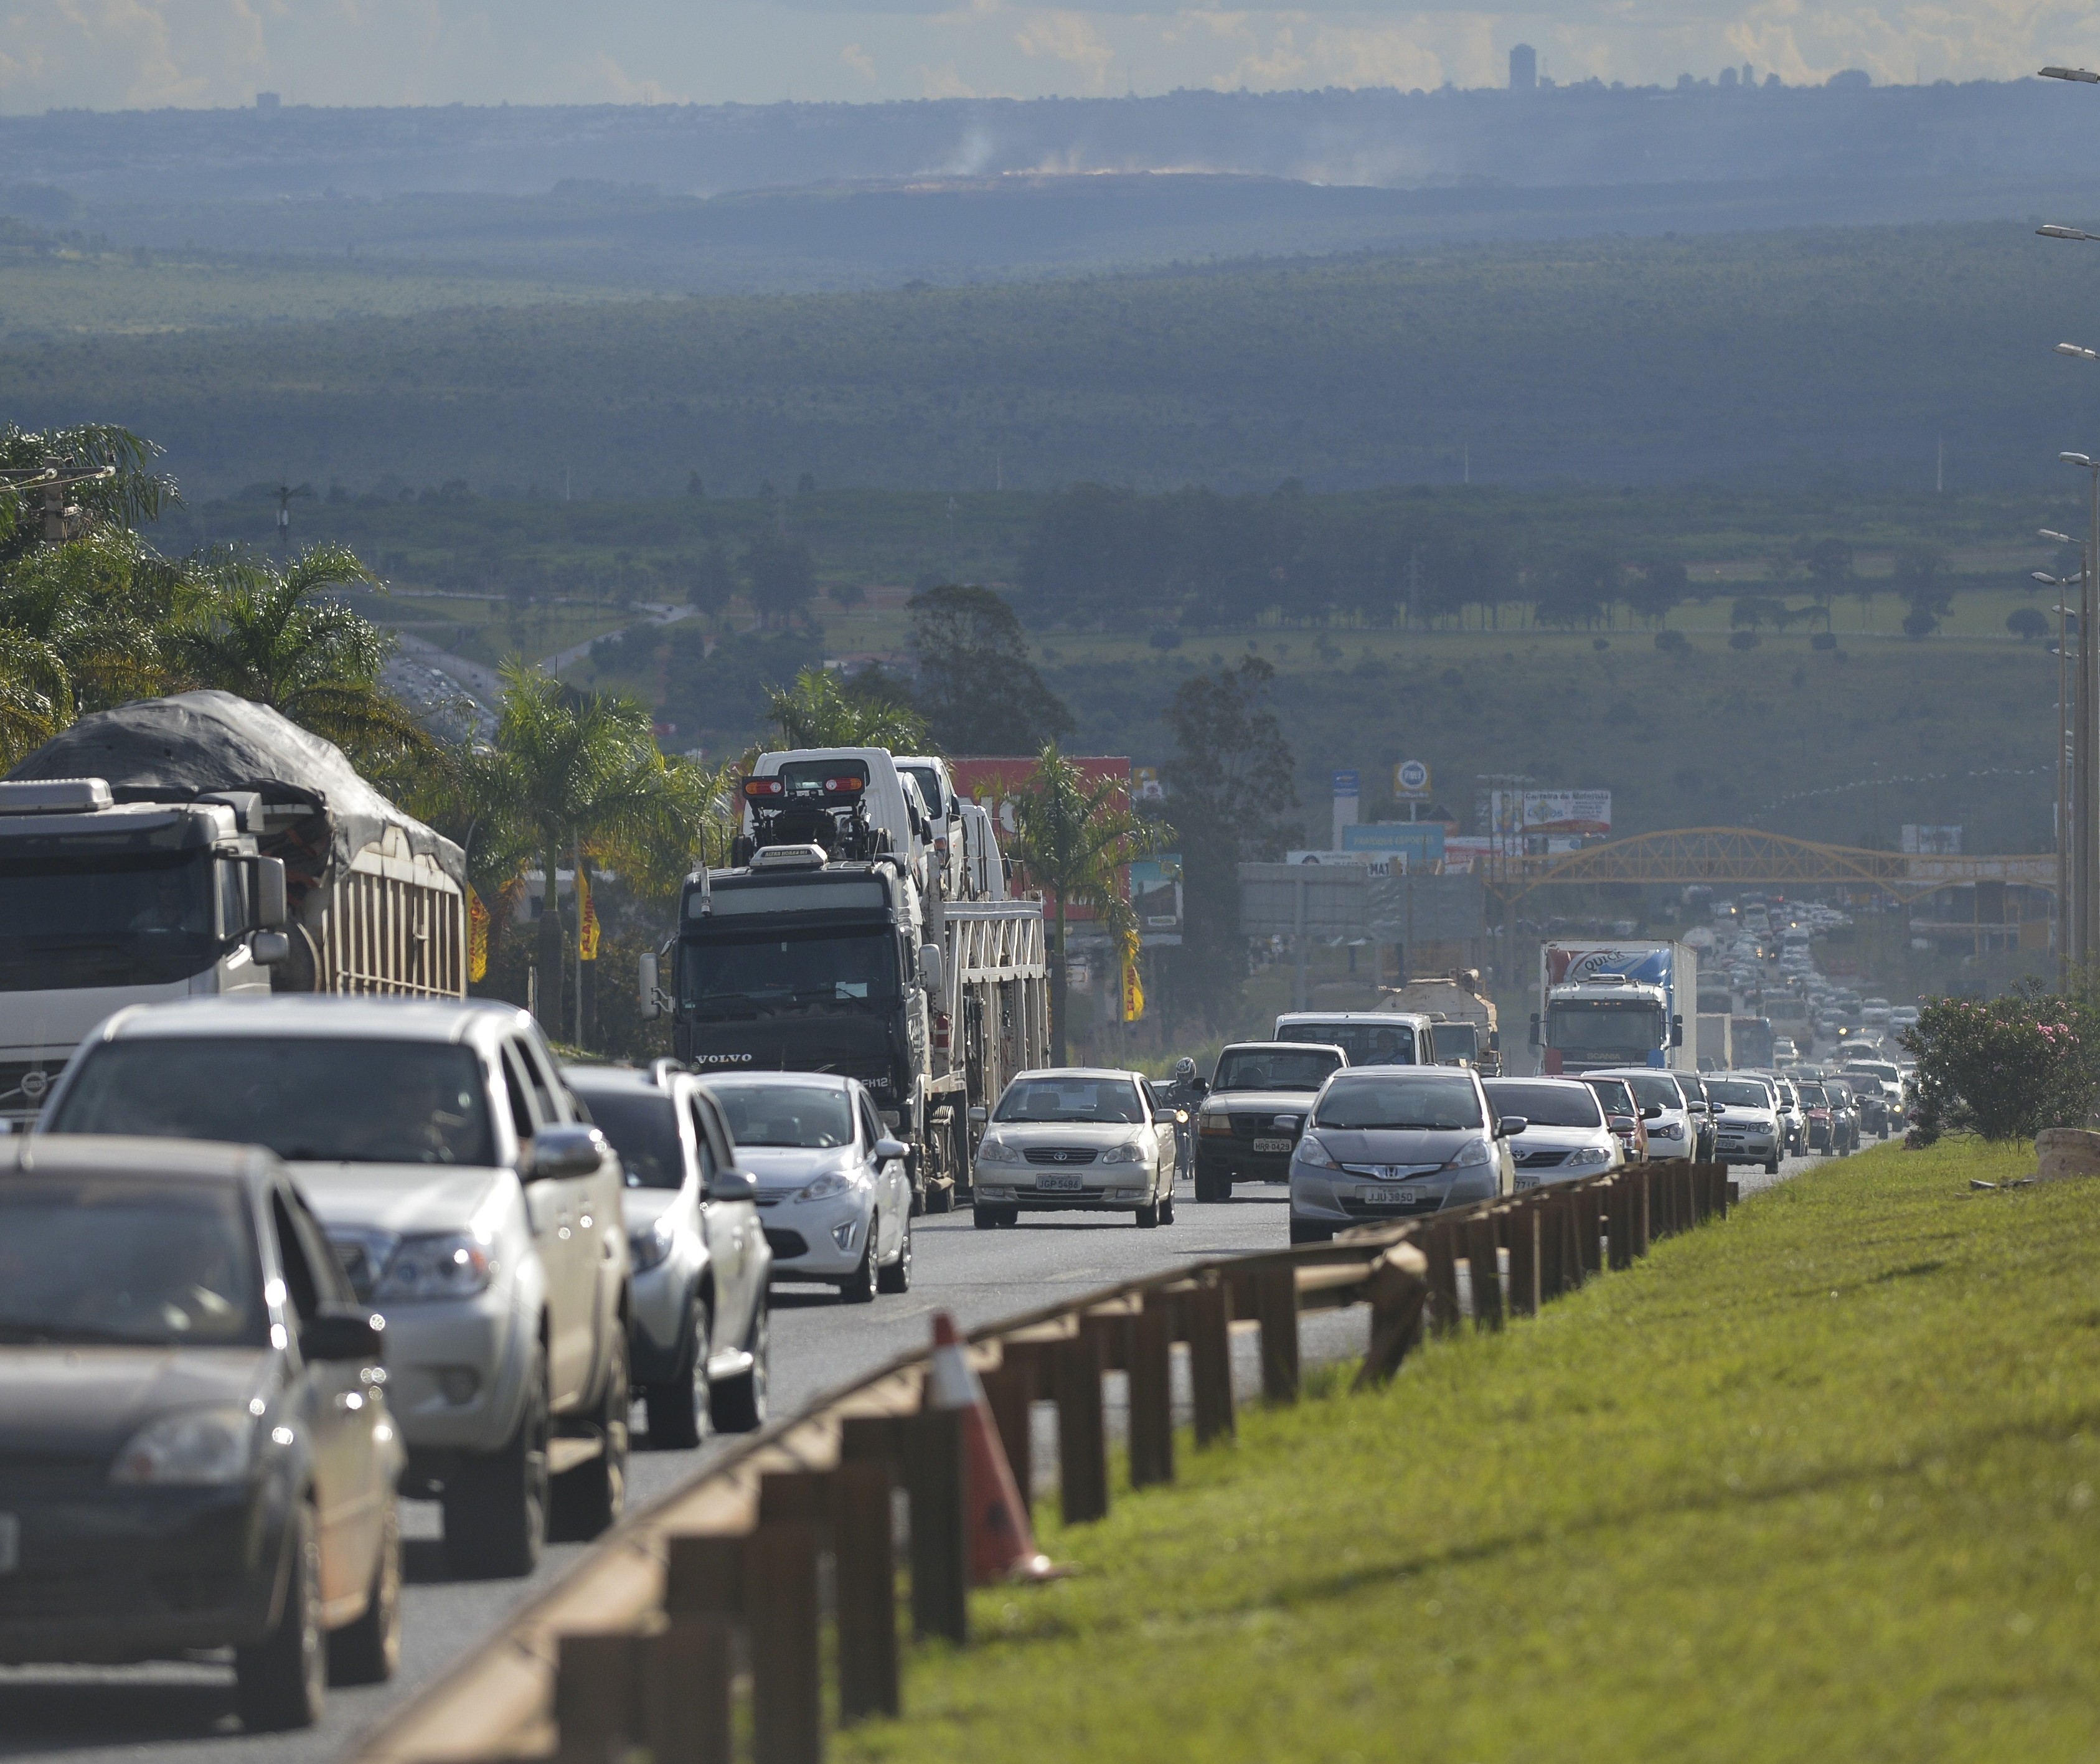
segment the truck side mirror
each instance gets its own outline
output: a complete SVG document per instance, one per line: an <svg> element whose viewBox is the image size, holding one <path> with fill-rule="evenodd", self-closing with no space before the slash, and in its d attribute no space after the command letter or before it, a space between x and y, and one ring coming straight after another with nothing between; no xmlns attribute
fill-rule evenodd
<svg viewBox="0 0 2100 1764"><path fill-rule="evenodd" d="M255 963L260 966L272 967L289 962L291 953L291 943L288 934L281 930L264 930L252 933L249 942L250 954Z"/></svg>
<svg viewBox="0 0 2100 1764"><path fill-rule="evenodd" d="M654 1021L661 1015L658 983L658 958L654 950L645 950L638 957L638 997L641 1015L645 1021Z"/></svg>
<svg viewBox="0 0 2100 1764"><path fill-rule="evenodd" d="M1683 1044L1683 1019L1680 1014L1672 1017L1671 1044L1672 1047L1681 1047Z"/></svg>
<svg viewBox="0 0 2100 1764"><path fill-rule="evenodd" d="M281 859L259 856L254 861L254 885L252 915L254 928L262 931L282 931L289 921L285 867Z"/></svg>
<svg viewBox="0 0 2100 1764"><path fill-rule="evenodd" d="M929 943L921 946L919 953L918 968L920 984L929 993L937 994L943 991L944 972L944 953L938 944Z"/></svg>
<svg viewBox="0 0 2100 1764"><path fill-rule="evenodd" d="M1500 1047L1499 1028L1489 1030L1487 1039L1487 1046L1490 1052L1499 1052Z"/></svg>
<svg viewBox="0 0 2100 1764"><path fill-rule="evenodd" d="M1532 1013L1529 1019L1529 1044L1533 1047L1541 1046L1541 1020L1538 1013Z"/></svg>

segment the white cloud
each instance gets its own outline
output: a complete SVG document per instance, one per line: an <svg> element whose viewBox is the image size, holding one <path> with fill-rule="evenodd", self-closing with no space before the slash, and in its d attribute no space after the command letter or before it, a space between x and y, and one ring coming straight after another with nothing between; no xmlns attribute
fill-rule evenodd
<svg viewBox="0 0 2100 1764"><path fill-rule="evenodd" d="M1104 91L1117 56L1085 13L1070 10L1047 10L1024 13L1014 35L1014 42L1028 58L1046 58L1066 64L1079 72L1088 92Z"/></svg>
<svg viewBox="0 0 2100 1764"><path fill-rule="evenodd" d="M878 77L877 70L873 60L858 42L849 42L840 49L840 60L870 84L875 83Z"/></svg>

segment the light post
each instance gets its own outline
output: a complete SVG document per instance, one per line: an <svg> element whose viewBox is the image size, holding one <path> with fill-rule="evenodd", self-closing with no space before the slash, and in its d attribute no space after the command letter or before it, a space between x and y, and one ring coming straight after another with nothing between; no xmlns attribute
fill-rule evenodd
<svg viewBox="0 0 2100 1764"><path fill-rule="evenodd" d="M2074 611L2061 598L2061 590L2083 583L2084 568L2074 577L2061 580L2039 570L2030 573L2033 580L2060 591L2055 610L2058 618L2058 724L2056 753L2057 793L2054 835L2056 863L2056 950L2059 992L2067 990L2070 961L2068 942L2071 906L2069 772L2067 752L2070 739L2069 664L2067 624ZM2065 535L2043 529L2040 536L2067 546L2073 542Z"/></svg>
<svg viewBox="0 0 2100 1764"><path fill-rule="evenodd" d="M2073 961L2082 987L2085 970L2094 957L2096 933L2100 933L2100 898L2096 898L2096 884L2100 884L2100 828L2095 819L2100 812L2094 790L2095 710L2100 704L2100 644L2094 642L2096 602L2093 564L2100 556L2100 463L2084 453L2062 452L2058 460L2088 472L2090 493L2088 539L2084 554L2080 610L2080 637L2073 742L2075 847Z"/></svg>

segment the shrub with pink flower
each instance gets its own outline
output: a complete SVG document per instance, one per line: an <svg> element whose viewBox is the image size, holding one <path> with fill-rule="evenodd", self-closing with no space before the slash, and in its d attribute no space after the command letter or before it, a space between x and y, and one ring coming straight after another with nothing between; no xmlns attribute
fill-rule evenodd
<svg viewBox="0 0 2100 1764"><path fill-rule="evenodd" d="M1950 997L1927 1005L1902 1043L1918 1060L1917 1102L1908 1143L1927 1145L1947 1131L1973 1131L1992 1140L2029 1137L2043 1128L2085 1123L2100 1087L2100 1013L2084 1001L2052 997L2028 987L1989 1001Z"/></svg>

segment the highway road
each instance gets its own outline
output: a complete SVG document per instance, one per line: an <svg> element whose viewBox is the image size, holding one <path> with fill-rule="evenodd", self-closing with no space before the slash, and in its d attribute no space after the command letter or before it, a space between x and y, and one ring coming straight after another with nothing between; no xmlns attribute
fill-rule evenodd
<svg viewBox="0 0 2100 1764"><path fill-rule="evenodd" d="M0 1668L0 1759L44 1758L86 1764L325 1764L360 1731L452 1662L516 1606L565 1571L587 1546L554 1546L530 1580L460 1583L447 1577L435 1506L404 1504L409 1542L402 1670L390 1685L333 1691L324 1723L306 1734L245 1736L234 1716L230 1668L208 1663L117 1669ZM932 1312L949 1308L968 1326L995 1320L1183 1262L1284 1246L1287 1237L1282 1188L1242 1188L1229 1205L1197 1206L1184 1184L1174 1224L1145 1232L1118 1216L1052 1214L997 1233L977 1232L968 1213L917 1219L914 1290L864 1308L845 1306L826 1289L788 1287L774 1292L772 1365L775 1413L786 1413L929 1339ZM690 1477L720 1446L712 1442L692 1451L652 1452L638 1431L631 1467L631 1501L648 1503ZM1361 1311L1308 1318L1303 1345L1308 1358L1334 1357L1361 1348L1365 1314ZM1752 1169L1738 1171L1746 1195L1821 1161L1793 1158L1775 1179ZM1243 1390L1256 1387L1252 1343L1237 1370Z"/></svg>

